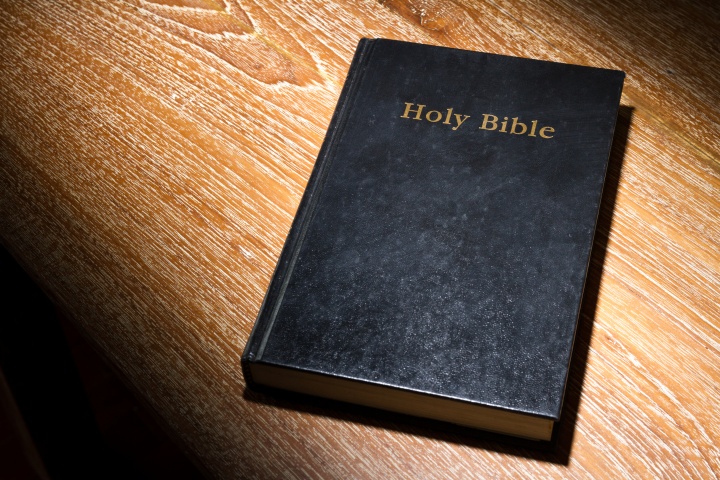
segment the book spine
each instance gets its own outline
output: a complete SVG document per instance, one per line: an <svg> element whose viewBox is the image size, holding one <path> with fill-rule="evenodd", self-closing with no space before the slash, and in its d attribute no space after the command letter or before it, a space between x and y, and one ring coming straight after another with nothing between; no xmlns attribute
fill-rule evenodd
<svg viewBox="0 0 720 480"><path fill-rule="evenodd" d="M243 373L248 383L252 385L252 378L250 374L249 364L260 360L288 282L291 276L294 265L323 186L329 166L333 159L335 148L341 136L353 103L357 89L362 79L375 40L363 38L359 42L325 138L305 191L276 267L268 290L261 306L254 326L242 356Z"/></svg>

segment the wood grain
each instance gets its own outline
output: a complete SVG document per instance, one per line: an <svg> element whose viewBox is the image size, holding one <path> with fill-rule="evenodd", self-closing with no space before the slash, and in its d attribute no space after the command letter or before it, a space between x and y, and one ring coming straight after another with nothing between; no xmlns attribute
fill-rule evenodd
<svg viewBox="0 0 720 480"><path fill-rule="evenodd" d="M274 2L267 0L156 0L79 2L67 1L0 2L0 239L158 415L178 442L215 478L426 478L539 477L718 478L720 474L720 99L720 10L713 2L595 2L502 0L464 3L424 0ZM239 358L317 154L359 37L393 38L512 55L623 69L628 75L565 408L555 451L545 452L330 403L245 392Z"/></svg>

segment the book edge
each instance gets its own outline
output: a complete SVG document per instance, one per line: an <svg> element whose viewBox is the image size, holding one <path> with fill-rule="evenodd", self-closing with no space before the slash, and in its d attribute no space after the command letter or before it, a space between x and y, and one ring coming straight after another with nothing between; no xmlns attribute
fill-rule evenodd
<svg viewBox="0 0 720 480"><path fill-rule="evenodd" d="M408 41L392 39L386 39L375 39L380 41L407 44L439 49L452 50L474 54L478 54L496 57L502 57L515 60L525 60L533 62L546 63L550 63L559 65L563 65L595 70L601 70L609 72L617 72L622 74L623 79L627 76L624 71L613 68L600 67L566 62L525 57L497 53L485 52L477 50L473 50L442 45L430 44Z"/></svg>
<svg viewBox="0 0 720 480"><path fill-rule="evenodd" d="M304 394L418 417L446 422L467 427L535 440L550 440L557 419L539 414L490 405L461 398L414 390L367 380L340 376L262 361L254 363L252 368L258 368L259 385ZM534 430L543 434L528 434L528 430ZM498 422L506 426L498 429ZM395 402L387 401L395 396Z"/></svg>
<svg viewBox="0 0 720 480"><path fill-rule="evenodd" d="M600 212L602 208L602 200L606 185L608 168L616 131L622 93L626 76L625 72L617 70L608 70L619 73L619 84L617 94L613 102L616 106L614 115L611 117L613 120L613 125L608 139L607 152L603 174L602 184L597 201L598 206L595 217L592 230L592 240L589 247L587 255L587 259L581 293L580 300L577 307L571 345L569 353L566 359L565 380L564 378L562 393L555 416L557 421L561 418L573 355L575 348L576 337L580 319L582 305L584 300L588 274L592 257Z"/></svg>

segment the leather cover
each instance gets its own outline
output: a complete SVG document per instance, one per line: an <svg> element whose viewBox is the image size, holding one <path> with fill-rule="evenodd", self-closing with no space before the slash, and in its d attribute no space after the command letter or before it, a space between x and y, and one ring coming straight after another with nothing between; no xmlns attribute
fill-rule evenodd
<svg viewBox="0 0 720 480"><path fill-rule="evenodd" d="M246 378L252 386L248 365L257 362L411 390L552 419L559 419L591 248L624 77L623 72L378 39L360 42L325 141L242 359Z"/></svg>

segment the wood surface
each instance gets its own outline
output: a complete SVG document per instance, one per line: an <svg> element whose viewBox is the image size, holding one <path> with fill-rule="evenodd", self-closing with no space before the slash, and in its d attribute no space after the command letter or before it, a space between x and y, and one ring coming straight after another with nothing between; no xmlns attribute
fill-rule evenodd
<svg viewBox="0 0 720 480"><path fill-rule="evenodd" d="M270 0L42 1L22 2L0 1L0 240L160 418L171 434L210 476L221 478L550 478L718 478L720 474L720 28L720 8L716 2L598 2L501 0L470 3L411 0L277 2ZM327 127L357 41L363 36L392 38L511 55L622 69L627 77L563 416L554 449L538 449L328 402L247 392L238 362Z"/></svg>

